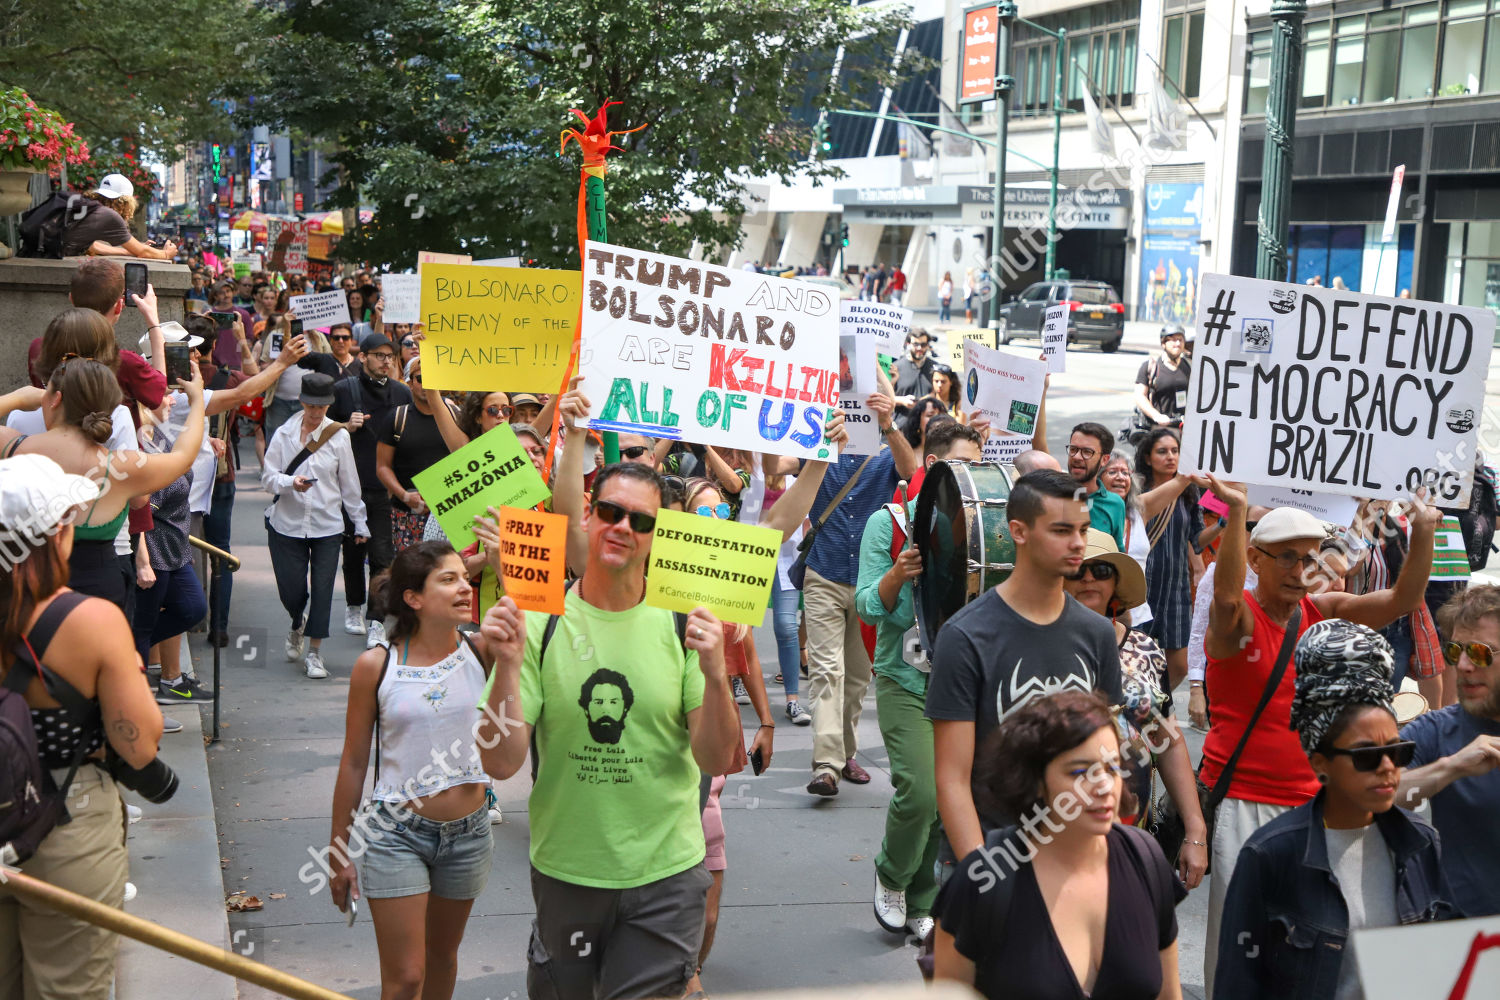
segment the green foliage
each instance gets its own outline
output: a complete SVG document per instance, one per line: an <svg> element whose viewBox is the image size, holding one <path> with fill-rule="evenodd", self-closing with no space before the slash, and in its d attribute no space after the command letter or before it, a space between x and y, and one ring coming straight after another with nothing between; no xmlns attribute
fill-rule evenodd
<svg viewBox="0 0 1500 1000"><path fill-rule="evenodd" d="M745 178L838 177L834 167L808 156L820 110L861 105L852 95L873 95L901 78L890 66L890 44L910 16L904 9L852 7L844 0L540 0L490 5L469 0L295 0L254 69L264 81L253 109L254 123L290 128L328 143L342 183L335 205L375 205L376 221L345 237L342 247L350 256L396 265L413 264L417 250L467 251L476 256L523 254L549 266L577 266L576 205L580 159L576 146L559 156L560 133L581 123L567 112L574 107L592 115L606 99L624 102L609 111L610 128L650 127L615 140L626 151L610 155L607 181L611 241L685 256L696 242L715 255L738 240ZM836 90L825 87L839 44L845 45L844 73Z"/></svg>

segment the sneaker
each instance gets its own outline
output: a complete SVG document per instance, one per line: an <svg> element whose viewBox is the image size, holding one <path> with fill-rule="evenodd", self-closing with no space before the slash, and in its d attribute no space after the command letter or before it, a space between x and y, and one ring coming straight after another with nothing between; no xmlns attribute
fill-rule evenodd
<svg viewBox="0 0 1500 1000"><path fill-rule="evenodd" d="M324 679L328 677L328 671L324 666L318 650L310 650L304 661L304 668L306 676L311 679Z"/></svg>
<svg viewBox="0 0 1500 1000"><path fill-rule="evenodd" d="M179 721L169 716L163 715L163 734L173 734L183 731L183 724Z"/></svg>
<svg viewBox="0 0 1500 1000"><path fill-rule="evenodd" d="M214 697L212 692L198 684L195 678L183 674L172 683L159 682L156 691L156 702L165 705L183 703L212 702Z"/></svg>
<svg viewBox="0 0 1500 1000"><path fill-rule="evenodd" d="M877 921L884 930L894 933L905 932L907 923L905 892L887 889L880 881L877 872L875 880L874 912Z"/></svg>
<svg viewBox="0 0 1500 1000"><path fill-rule="evenodd" d="M810 725L812 721L811 713L804 708L799 700L787 701L785 713L788 719L794 724L800 726Z"/></svg>
<svg viewBox="0 0 1500 1000"><path fill-rule="evenodd" d="M371 620L368 624L366 648L371 649L378 645L384 644L387 642L383 622Z"/></svg>
<svg viewBox="0 0 1500 1000"><path fill-rule="evenodd" d="M346 606L346 611L344 627L347 634L354 635L365 635L367 631L362 605Z"/></svg>
<svg viewBox="0 0 1500 1000"><path fill-rule="evenodd" d="M745 705L751 704L751 699L741 677L736 676L732 678L732 690L735 700L738 704Z"/></svg>
<svg viewBox="0 0 1500 1000"><path fill-rule="evenodd" d="M492 825L502 824L502 810L498 807L492 807L488 809L489 819Z"/></svg>
<svg viewBox="0 0 1500 1000"><path fill-rule="evenodd" d="M924 942L929 934L934 930L935 922L931 916L914 918L910 921L909 927L913 935L919 943Z"/></svg>
<svg viewBox="0 0 1500 1000"><path fill-rule="evenodd" d="M132 901L137 895L137 891L136 886L132 883L127 881L125 885L123 896L123 902L128 903Z"/></svg>
<svg viewBox="0 0 1500 1000"><path fill-rule="evenodd" d="M288 661L295 661L302 658L304 651L304 645L303 624L300 623L288 632L285 648L286 657Z"/></svg>
<svg viewBox="0 0 1500 1000"><path fill-rule="evenodd" d="M143 814L142 808L126 802L126 810L129 824L137 823L142 818Z"/></svg>

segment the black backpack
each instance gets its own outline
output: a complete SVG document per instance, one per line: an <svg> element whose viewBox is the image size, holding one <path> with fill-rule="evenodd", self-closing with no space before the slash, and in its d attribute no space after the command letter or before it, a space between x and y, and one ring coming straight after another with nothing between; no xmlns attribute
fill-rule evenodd
<svg viewBox="0 0 1500 1000"><path fill-rule="evenodd" d="M1480 459L1476 461L1470 505L1466 511L1444 511L1454 515L1460 523L1471 571L1477 572L1483 569L1491 553L1495 549L1493 540L1500 515L1500 493L1494 472Z"/></svg>
<svg viewBox="0 0 1500 1000"><path fill-rule="evenodd" d="M39 660L64 618L87 597L74 591L57 596L38 619L28 635L17 642L16 656L0 690L0 862L16 867L31 858L52 828L70 821L65 806L66 793L84 757L85 742L70 763L69 773L60 788L55 784L48 769L42 765L30 709L22 695L33 679L40 675ZM89 702L74 703L64 697L57 698L65 708L99 712L96 704Z"/></svg>
<svg viewBox="0 0 1500 1000"><path fill-rule="evenodd" d="M26 258L41 258L62 259L65 232L71 225L87 217L100 207L99 203L82 194L55 191L50 197L24 214L19 225L20 246L16 256Z"/></svg>

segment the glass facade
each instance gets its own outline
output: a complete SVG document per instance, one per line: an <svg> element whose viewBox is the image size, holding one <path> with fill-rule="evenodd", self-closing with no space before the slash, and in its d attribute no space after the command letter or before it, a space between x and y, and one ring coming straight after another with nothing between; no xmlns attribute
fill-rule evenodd
<svg viewBox="0 0 1500 1000"><path fill-rule="evenodd" d="M1170 80L1189 98L1199 98L1205 12L1201 10L1166 15L1163 26L1163 48L1160 58L1161 67Z"/></svg>
<svg viewBox="0 0 1500 1000"><path fill-rule="evenodd" d="M1487 221L1483 222L1453 223L1449 228L1448 250L1442 299L1450 303L1491 309L1500 318L1500 222Z"/></svg>
<svg viewBox="0 0 1500 1000"><path fill-rule="evenodd" d="M1075 10L1036 19L1036 23L1052 30L1066 29L1066 39L1060 52L1065 108L1081 111L1085 76L1091 79L1096 99L1103 97L1120 106L1132 106L1136 87L1137 42L1140 4L1112 0ZM1053 38L1018 22L1013 32L1012 73L1017 82L1012 104L1012 116L1051 115L1059 46ZM1201 13L1197 47L1201 61Z"/></svg>

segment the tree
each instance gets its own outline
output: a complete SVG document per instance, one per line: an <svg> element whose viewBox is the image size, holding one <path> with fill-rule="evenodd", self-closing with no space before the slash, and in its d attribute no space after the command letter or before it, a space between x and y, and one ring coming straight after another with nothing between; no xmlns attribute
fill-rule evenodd
<svg viewBox="0 0 1500 1000"><path fill-rule="evenodd" d="M610 110L611 127L650 126L618 141L627 151L611 157L607 182L611 241L685 256L696 243L714 256L739 238L744 182L751 177L837 177L837 170L809 154L819 112L834 107L858 106L913 68L892 66L892 43L910 15L903 9L852 6L845 0L539 0L490 6L470 0L295 0L256 68L266 81L253 108L254 123L294 129L329 143L342 180L336 203L374 205L375 222L344 238L346 255L387 264L412 264L419 249L453 251L466 246L476 257L521 253L549 266L578 266L575 226L579 162L575 152L559 156L560 130L575 124L570 107L591 113L607 99L624 102ZM829 82L840 54L843 68L835 86Z"/></svg>

